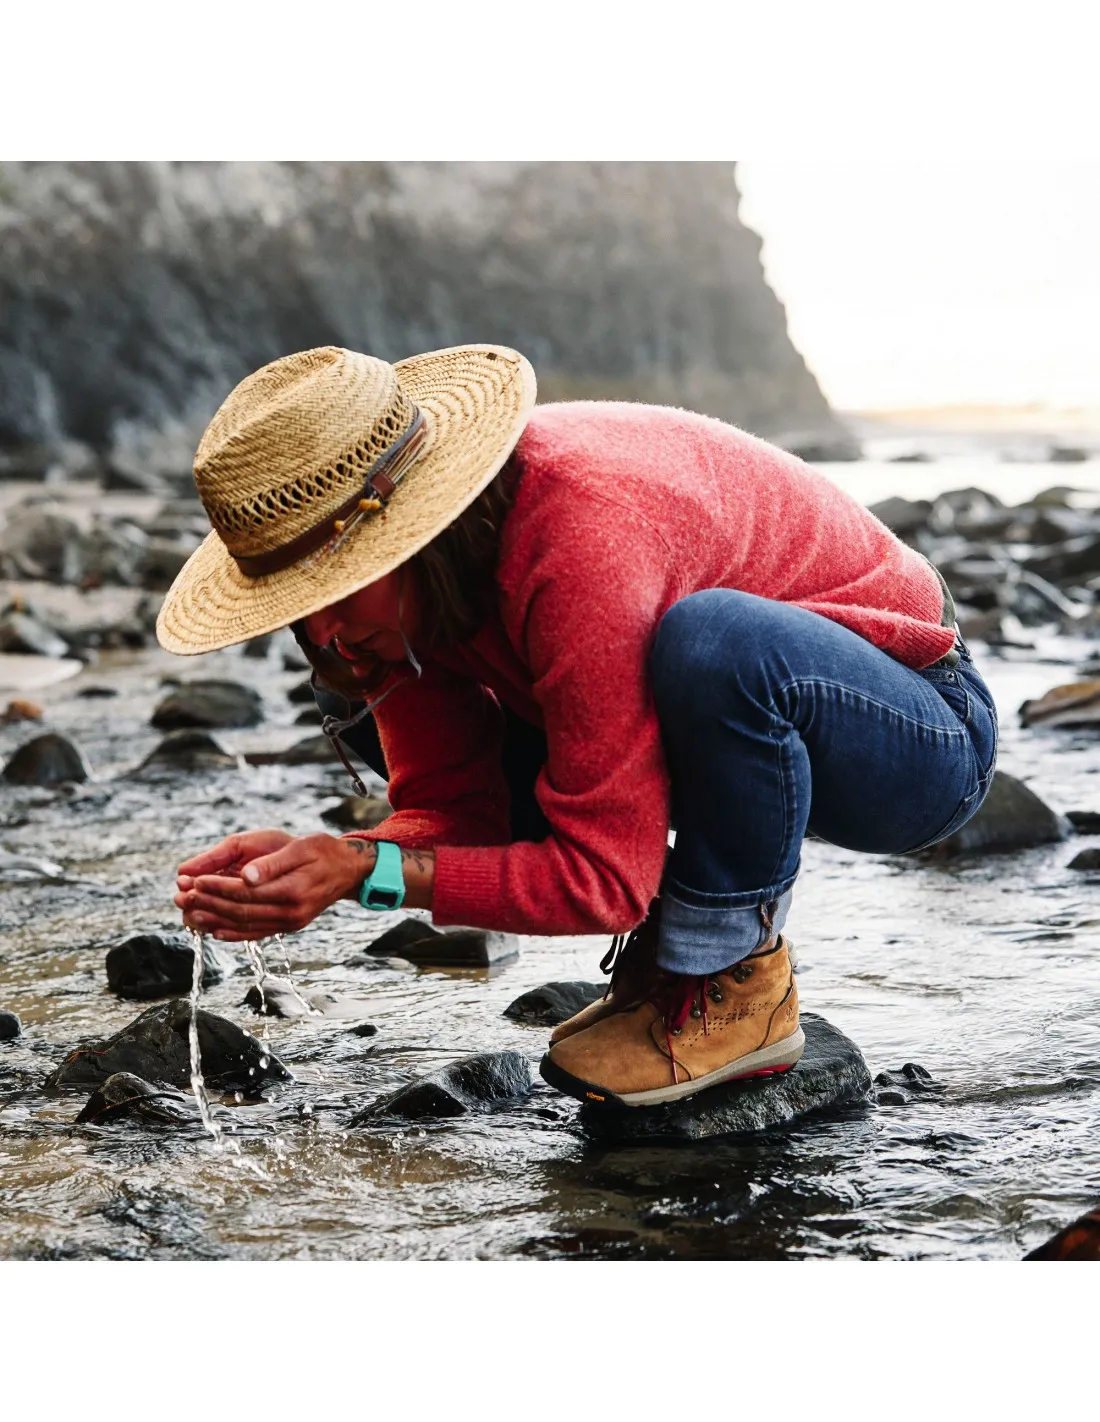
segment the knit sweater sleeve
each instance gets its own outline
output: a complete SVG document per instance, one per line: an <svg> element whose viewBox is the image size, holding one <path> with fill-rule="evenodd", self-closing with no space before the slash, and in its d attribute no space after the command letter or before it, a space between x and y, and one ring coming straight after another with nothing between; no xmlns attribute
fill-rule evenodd
<svg viewBox="0 0 1100 1422"><path fill-rule="evenodd" d="M377 829L344 837L389 841L408 848L431 848L442 842L454 844L499 844L507 841L509 833L509 795L501 764L503 717L496 699L477 681L426 659L421 677L404 681L374 712L389 775L387 794L394 811Z"/></svg>
<svg viewBox="0 0 1100 1422"><path fill-rule="evenodd" d="M505 621L531 668L534 694L544 712L549 758L536 783L535 795L552 829L545 841L496 847L444 844L437 848L433 903L434 921L527 933L562 934L624 931L642 920L659 885L667 847L668 782L646 665L661 613L676 597L671 555L658 530L628 508L589 492L546 516L546 526L525 528L519 578L505 599Z"/></svg>

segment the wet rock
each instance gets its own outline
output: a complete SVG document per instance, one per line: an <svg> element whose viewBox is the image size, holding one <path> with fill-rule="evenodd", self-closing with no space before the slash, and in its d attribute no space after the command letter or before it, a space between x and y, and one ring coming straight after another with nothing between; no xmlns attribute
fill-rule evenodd
<svg viewBox="0 0 1100 1422"><path fill-rule="evenodd" d="M1093 835L1100 834L1100 812L1092 811L1068 811L1066 817L1077 833L1083 835Z"/></svg>
<svg viewBox="0 0 1100 1422"><path fill-rule="evenodd" d="M191 1108L188 1099L177 1092L159 1089L137 1076L126 1072L110 1075L92 1094L75 1119L75 1124L100 1124L125 1118L136 1119L144 1125L171 1125L192 1124L197 1118L197 1112Z"/></svg>
<svg viewBox="0 0 1100 1422"><path fill-rule="evenodd" d="M87 781L88 769L81 753L67 738L54 733L47 733L25 743L15 751L4 767L2 778L11 784L48 786Z"/></svg>
<svg viewBox="0 0 1100 1422"><path fill-rule="evenodd" d="M336 999L325 993L308 994L301 992L288 980L273 976L264 977L262 986L253 983L246 993L244 1004L261 1015L290 1020L295 1020L313 1015L326 1015L326 1008L336 1005Z"/></svg>
<svg viewBox="0 0 1100 1422"><path fill-rule="evenodd" d="M751 1079L716 1087L682 1102L647 1108L581 1106L577 1121L592 1135L607 1140L636 1141L663 1139L699 1139L761 1131L790 1122L815 1112L867 1099L871 1088L871 1078L860 1050L844 1034L816 1014L804 1013L801 1020L807 1044L801 1061L790 1070L771 1077Z"/></svg>
<svg viewBox="0 0 1100 1422"><path fill-rule="evenodd" d="M287 694L288 701L293 704L300 704L311 705L315 704L315 697L311 681L307 678L290 689Z"/></svg>
<svg viewBox="0 0 1100 1422"><path fill-rule="evenodd" d="M339 763L339 758L328 737L323 734L306 737L284 750L247 753L244 758L248 764L257 766L268 765L278 765L295 766Z"/></svg>
<svg viewBox="0 0 1100 1422"><path fill-rule="evenodd" d="M354 1025L349 1029L351 1034L363 1038L367 1038L374 1037L378 1032L378 1028L374 1023L368 1022L362 1022Z"/></svg>
<svg viewBox="0 0 1100 1422"><path fill-rule="evenodd" d="M242 655L248 659L266 660L274 643L274 634L267 634L250 640L245 644Z"/></svg>
<svg viewBox="0 0 1100 1422"><path fill-rule="evenodd" d="M503 1015L525 1025L553 1027L567 1020L585 1007L603 997L607 990L607 984L575 981L546 983L521 995L504 1009Z"/></svg>
<svg viewBox="0 0 1100 1422"><path fill-rule="evenodd" d="M309 662L302 652L295 646L284 650L282 657L282 666L285 671L307 671L311 670Z"/></svg>
<svg viewBox="0 0 1100 1422"><path fill-rule="evenodd" d="M1070 861L1067 867L1072 870L1087 872L1095 872L1100 871L1100 848L1093 847L1082 850Z"/></svg>
<svg viewBox="0 0 1100 1422"><path fill-rule="evenodd" d="M204 731L180 730L169 733L141 764L138 773L177 773L221 770L234 767L238 762L215 739Z"/></svg>
<svg viewBox="0 0 1100 1422"><path fill-rule="evenodd" d="M21 1035L22 1029L19 1017L12 1012L0 1010L0 1041L8 1041L16 1039Z"/></svg>
<svg viewBox="0 0 1100 1422"><path fill-rule="evenodd" d="M967 824L932 848L920 852L920 857L938 861L950 860L963 855L1014 851L1063 840L1073 831L1068 821L1048 806L1022 782L1002 771L996 771L986 800Z"/></svg>
<svg viewBox="0 0 1100 1422"><path fill-rule="evenodd" d="M317 706L303 708L296 716L294 725L308 725L319 726L323 724L323 714Z"/></svg>
<svg viewBox="0 0 1100 1422"><path fill-rule="evenodd" d="M75 696L90 699L104 699L117 697L119 693L116 688L98 685L89 685L76 690Z"/></svg>
<svg viewBox="0 0 1100 1422"><path fill-rule="evenodd" d="M63 658L69 654L69 644L50 627L29 612L9 611L0 621L0 651Z"/></svg>
<svg viewBox="0 0 1100 1422"><path fill-rule="evenodd" d="M448 929L444 933L428 924L411 919L403 920L384 933L367 947L366 954L372 957L399 957L420 966L485 967L518 955L518 941L514 935L467 928Z"/></svg>
<svg viewBox="0 0 1100 1422"><path fill-rule="evenodd" d="M4 712L0 717L0 722L11 724L28 721L37 721L42 719L43 713L42 707L36 703L21 699L15 699L10 702Z"/></svg>
<svg viewBox="0 0 1100 1422"><path fill-rule="evenodd" d="M1055 687L1036 700L1024 700L1019 709L1020 720L1025 727L1039 725L1057 728L1077 728L1081 727L1100 728L1100 679L1090 679Z"/></svg>
<svg viewBox="0 0 1100 1422"><path fill-rule="evenodd" d="M943 1084L936 1081L926 1069L916 1063L905 1063L899 1070L881 1072L874 1079L876 1103L881 1106L893 1106L904 1105L924 1095L939 1096L945 1091Z"/></svg>
<svg viewBox="0 0 1100 1422"><path fill-rule="evenodd" d="M187 728L230 728L255 726L263 717L262 700L254 689L230 681L203 680L187 683L168 695L157 707L152 718L153 727L164 730Z"/></svg>
<svg viewBox="0 0 1100 1422"><path fill-rule="evenodd" d="M905 539L927 528L929 517L932 511L932 503L927 500L910 500L900 497L891 497L870 506L870 512L899 537Z"/></svg>
<svg viewBox="0 0 1100 1422"><path fill-rule="evenodd" d="M345 798L337 805L322 812L321 817L324 822L340 829L349 830L373 829L393 812L387 800L381 797L362 797L353 795Z"/></svg>
<svg viewBox="0 0 1100 1422"><path fill-rule="evenodd" d="M49 860L15 854L0 847L0 882L21 882L37 880L60 880L65 878L65 870L61 865Z"/></svg>
<svg viewBox="0 0 1100 1422"><path fill-rule="evenodd" d="M460 1060L427 1077L420 1079L377 1100L353 1117L349 1124L355 1126L383 1119L417 1120L435 1117L454 1117L488 1109L495 1105L524 1099L531 1091L532 1081L530 1065L525 1057L515 1051L474 1055Z"/></svg>
<svg viewBox="0 0 1100 1422"><path fill-rule="evenodd" d="M129 1073L154 1083L187 1088L190 1083L189 1029L190 1003L181 998L151 1007L109 1040L75 1049L46 1079L47 1088L100 1085L117 1072ZM290 1072L268 1047L230 1021L200 1008L196 1014L203 1075L209 1088L257 1093L271 1082L292 1080Z"/></svg>
<svg viewBox="0 0 1100 1422"><path fill-rule="evenodd" d="M1100 1261L1100 1208L1090 1212L1059 1232L1051 1239L1026 1255L1025 1260L1032 1261L1069 1260L1084 1261Z"/></svg>
<svg viewBox="0 0 1100 1422"><path fill-rule="evenodd" d="M143 1000L173 996L190 992L194 967L194 951L190 938L183 934L165 934L153 932L131 935L109 948L105 958L109 989L124 999ZM202 986L208 988L224 981L229 963L208 940L203 943L204 964Z"/></svg>

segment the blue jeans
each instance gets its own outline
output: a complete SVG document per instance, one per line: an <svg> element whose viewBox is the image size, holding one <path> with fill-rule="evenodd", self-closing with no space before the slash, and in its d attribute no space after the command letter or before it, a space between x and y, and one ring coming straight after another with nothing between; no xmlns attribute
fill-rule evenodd
<svg viewBox="0 0 1100 1422"><path fill-rule="evenodd" d="M926 847L954 832L976 812L991 784L997 748L997 721L992 697L964 647L957 667L911 671L853 632L817 614L733 590L717 589L692 594L671 608L660 624L651 657L651 677L671 780L671 817L677 836L663 879L658 963L670 971L695 975L716 971L750 954L784 924L799 863L801 844L807 832L845 848L874 853L900 853Z"/></svg>

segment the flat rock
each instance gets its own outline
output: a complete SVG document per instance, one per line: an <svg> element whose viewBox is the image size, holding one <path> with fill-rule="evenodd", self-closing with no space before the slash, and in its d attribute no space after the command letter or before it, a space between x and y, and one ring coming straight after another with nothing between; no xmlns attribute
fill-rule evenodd
<svg viewBox="0 0 1100 1422"><path fill-rule="evenodd" d="M244 758L247 763L254 766L273 765L285 765L292 766L340 763L337 754L329 738L323 734L303 738L284 750L252 752L246 754Z"/></svg>
<svg viewBox="0 0 1100 1422"><path fill-rule="evenodd" d="M1090 1212L1059 1232L1048 1241L1026 1255L1024 1259L1032 1261L1072 1260L1081 1261L1100 1261L1100 1208Z"/></svg>
<svg viewBox="0 0 1100 1422"><path fill-rule="evenodd" d="M73 677L83 670L84 663L73 657L45 657L32 654L0 653L0 691L11 692L35 691Z"/></svg>
<svg viewBox="0 0 1100 1422"><path fill-rule="evenodd" d="M1055 687L1038 699L1024 701L1018 709L1022 724L1026 726L1038 725L1056 728L1073 728L1086 727L1100 729L1100 679L1091 679Z"/></svg>
<svg viewBox="0 0 1100 1422"><path fill-rule="evenodd" d="M2 778L11 784L48 786L85 781L88 777L88 768L80 751L70 740L55 733L46 733L26 742L15 751L4 767Z"/></svg>
<svg viewBox="0 0 1100 1422"><path fill-rule="evenodd" d="M323 821L337 828L348 830L374 828L392 814L392 808L385 798L373 796L367 797L353 795L345 798L337 805L322 812L321 817Z"/></svg>
<svg viewBox="0 0 1100 1422"><path fill-rule="evenodd" d="M301 991L287 979L267 975L261 985L253 983L246 993L244 1004L263 1016L293 1020L311 1016L361 1017L366 1015L366 1009L343 1011L347 1004L324 992L309 993Z"/></svg>
<svg viewBox="0 0 1100 1422"><path fill-rule="evenodd" d="M23 882L36 880L51 880L60 881L66 877L66 871L62 865L50 860L15 854L0 846L0 882Z"/></svg>
<svg viewBox="0 0 1100 1422"><path fill-rule="evenodd" d="M881 1072L874 1079L876 1103L881 1106L893 1106L904 1105L923 1096L940 1096L946 1088L923 1067L914 1063L906 1063L898 1070Z"/></svg>
<svg viewBox="0 0 1100 1422"><path fill-rule="evenodd" d="M1092 811L1068 811L1066 817L1078 835L1095 835L1100 834L1100 812Z"/></svg>
<svg viewBox="0 0 1100 1422"><path fill-rule="evenodd" d="M191 940L185 935L151 932L131 935L109 948L105 958L109 989L120 997L137 1000L176 996L190 991L194 965L194 951ZM208 989L224 980L229 964L210 941L204 940L203 949L204 960L202 986Z"/></svg>
<svg viewBox="0 0 1100 1422"><path fill-rule="evenodd" d="M1100 871L1100 848L1092 847L1080 851L1069 863L1067 867L1072 870L1093 872Z"/></svg>
<svg viewBox="0 0 1100 1422"><path fill-rule="evenodd" d="M920 857L935 861L950 860L964 855L1015 851L1065 839L1073 831L1067 819L1053 810L1022 782L1002 771L996 771L987 797L978 811L961 829L931 848L920 852Z"/></svg>
<svg viewBox="0 0 1100 1422"><path fill-rule="evenodd" d="M195 1123L198 1114L187 1098L175 1091L161 1089L130 1073L120 1072L112 1075L94 1091L75 1119L75 1124L99 1124L126 1118L135 1119L146 1125L178 1125Z"/></svg>
<svg viewBox="0 0 1100 1422"><path fill-rule="evenodd" d="M181 998L151 1007L109 1040L77 1048L45 1079L47 1088L100 1085L117 1072L130 1073L154 1084L181 1087L190 1086L189 1024L190 1003ZM267 1046L230 1021L199 1007L197 1022L203 1076L209 1087L256 1094L271 1082L291 1080L291 1073Z"/></svg>
<svg viewBox="0 0 1100 1422"><path fill-rule="evenodd" d="M384 933L367 947L366 954L372 957L400 957L419 966L485 967L517 956L519 950L518 939L513 935L468 928L458 928L441 931L428 924L407 918Z"/></svg>
<svg viewBox="0 0 1100 1422"><path fill-rule="evenodd" d="M22 1028L19 1017L14 1013L7 1011L0 1011L0 1041L8 1041L13 1040L21 1036Z"/></svg>
<svg viewBox="0 0 1100 1422"><path fill-rule="evenodd" d="M437 1117L453 1117L489 1109L493 1106L522 1099L530 1093L532 1082L531 1069L527 1058L515 1051L479 1054L461 1059L431 1075L420 1079L380 1098L353 1117L349 1124L355 1126L382 1119L416 1120Z"/></svg>
<svg viewBox="0 0 1100 1422"><path fill-rule="evenodd" d="M805 1053L795 1068L777 1075L721 1085L679 1103L643 1108L581 1106L577 1121L592 1135L606 1140L637 1141L664 1139L693 1140L761 1131L798 1120L810 1113L866 1099L871 1091L871 1077L858 1047L839 1030L815 1014L803 1013L800 1021L806 1037Z"/></svg>
<svg viewBox="0 0 1100 1422"><path fill-rule="evenodd" d="M169 732L139 766L139 773L189 773L220 770L234 767L238 762L214 738L204 731L186 729Z"/></svg>
<svg viewBox="0 0 1100 1422"><path fill-rule="evenodd" d="M28 612L10 611L0 619L0 652L23 653L56 658L65 658L69 651L68 644L51 628Z"/></svg>
<svg viewBox="0 0 1100 1422"><path fill-rule="evenodd" d="M263 717L262 699L255 690L235 682L216 680L198 680L180 686L169 694L157 707L152 716L152 726L164 730L187 728L232 728L255 726Z"/></svg>
<svg viewBox="0 0 1100 1422"><path fill-rule="evenodd" d="M576 981L549 982L528 991L517 998L504 1009L503 1015L525 1025L555 1027L605 995L608 984Z"/></svg>

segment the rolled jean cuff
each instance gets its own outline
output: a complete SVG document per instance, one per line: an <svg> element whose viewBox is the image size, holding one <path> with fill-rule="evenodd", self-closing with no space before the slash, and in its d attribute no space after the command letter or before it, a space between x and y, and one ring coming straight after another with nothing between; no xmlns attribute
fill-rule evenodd
<svg viewBox="0 0 1100 1422"><path fill-rule="evenodd" d="M754 893L707 896L693 895L694 902L687 902L667 885L662 891L657 963L665 971L694 976L701 976L717 972L746 957L773 937L784 926L793 894L793 879L784 886ZM770 925L761 909L769 910ZM703 898L711 899L708 905L698 901Z"/></svg>

